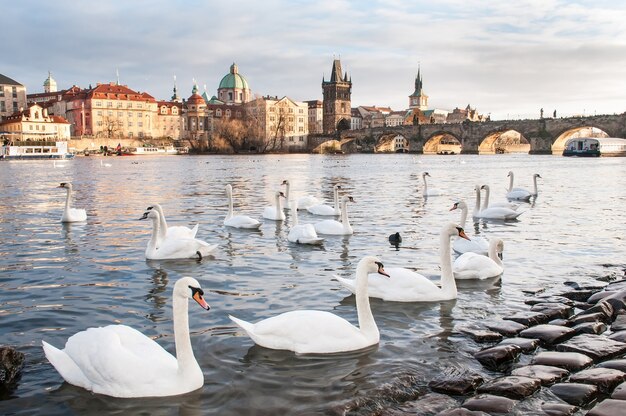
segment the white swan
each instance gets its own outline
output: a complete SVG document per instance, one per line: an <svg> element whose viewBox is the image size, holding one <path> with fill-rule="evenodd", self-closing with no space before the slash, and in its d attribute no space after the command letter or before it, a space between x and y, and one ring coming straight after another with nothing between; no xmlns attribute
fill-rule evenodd
<svg viewBox="0 0 626 416"><path fill-rule="evenodd" d="M100 163L101 167L111 167L112 165L113 164L107 163L103 163L102 159L100 159Z"/></svg>
<svg viewBox="0 0 626 416"><path fill-rule="evenodd" d="M150 338L130 327L123 325L111 325L104 327L90 328L75 334L68 339L62 351L42 340L43 349L46 357L66 382L86 389L95 393L116 397L126 398L171 396L185 393L201 388L204 383L203 373L194 356L189 336L188 313L188 299L194 299L204 310L210 310L209 306L203 298L203 292L198 282L190 277L183 277L176 282L172 295L173 307L173 319L176 356L172 355Z"/></svg>
<svg viewBox="0 0 626 416"><path fill-rule="evenodd" d="M431 175L427 172L422 173L422 175L423 180L424 184L423 196L427 197L430 196L437 196L441 194L440 190L434 189L428 189L428 186L426 176L430 177Z"/></svg>
<svg viewBox="0 0 626 416"><path fill-rule="evenodd" d="M517 201L526 201L526 202L530 201L531 193L525 189L521 188L513 188L513 177L514 179L513 171L509 171L508 178L509 176L509 187L508 191L506 195L507 199L511 199ZM537 180L535 177L535 195L537 191Z"/></svg>
<svg viewBox="0 0 626 416"><path fill-rule="evenodd" d="M286 217L281 207L280 198L286 196L281 192L279 191L275 193L275 206L266 207L264 208L263 217L267 219L278 221L285 221Z"/></svg>
<svg viewBox="0 0 626 416"><path fill-rule="evenodd" d="M500 256L504 247L503 241L498 238L492 238L489 247L489 257L469 252L462 255L456 259L453 265L453 273L456 279L485 279L500 276L503 272L503 265Z"/></svg>
<svg viewBox="0 0 626 416"><path fill-rule="evenodd" d="M371 311L368 296L368 273L377 273L387 276L382 263L376 258L371 256L366 256L358 264L356 272L356 307L358 316L359 328L342 318L329 312L312 310L296 310L265 319L254 324L229 316L231 320L244 330L251 339L257 344L267 348L293 351L300 354L322 354L344 352L358 350L377 344L380 338L379 332Z"/></svg>
<svg viewBox="0 0 626 416"><path fill-rule="evenodd" d="M314 227L317 233L321 234L336 235L353 235L353 230L349 222L347 208L347 202L355 202L351 196L343 196L341 206L341 221L332 220L328 219L315 223Z"/></svg>
<svg viewBox="0 0 626 416"><path fill-rule="evenodd" d="M457 253L462 254L468 252L472 252L484 255L488 255L489 242L487 239L481 236L473 236L470 240L459 237L455 238L452 245L453 250ZM467 217L468 208L464 201L459 201L454 203L450 211L461 209L461 218L459 223L460 227L465 229L465 225Z"/></svg>
<svg viewBox="0 0 626 416"><path fill-rule="evenodd" d="M384 280L373 274L369 274L368 296L379 298L386 301L409 302L426 302L450 300L457 298L457 290L455 281L452 271L452 262L450 250L450 238L456 236L467 238L462 228L451 223L442 228L440 235L440 265L442 273L440 283L440 287L424 276L406 268L390 268L386 270L390 278ZM335 276L341 285L354 293L358 282L353 279L347 279Z"/></svg>
<svg viewBox="0 0 626 416"><path fill-rule="evenodd" d="M226 216L224 221L224 225L236 228L249 229L253 229L258 230L262 224L257 220L245 215L233 215L233 208L232 187L229 183L225 187L228 200L228 212Z"/></svg>
<svg viewBox="0 0 626 416"><path fill-rule="evenodd" d="M293 217L293 223L289 231L287 239L291 242L295 243L304 244L319 245L323 243L324 239L319 237L312 224L298 224L297 201L294 202Z"/></svg>
<svg viewBox="0 0 626 416"><path fill-rule="evenodd" d="M519 212L508 208L500 207L494 207L481 210L480 204L481 198L481 185L475 185L476 201L473 213L473 217L483 219L492 220L511 221L517 219L524 211Z"/></svg>
<svg viewBox="0 0 626 416"><path fill-rule="evenodd" d="M70 202L72 191L72 184L68 182L62 182L57 188L63 188L67 191L64 211L62 215L61 222L66 223L79 222L83 222L87 220L87 215L85 209L70 208Z"/></svg>
<svg viewBox="0 0 626 416"><path fill-rule="evenodd" d="M490 187L485 184L480 187L485 190L485 197L482 204L482 210L489 208L501 207L508 208L513 210L517 210L520 206L520 204L509 202L502 202L490 203L489 199L490 197Z"/></svg>
<svg viewBox="0 0 626 416"><path fill-rule="evenodd" d="M306 195L297 199L297 206L302 210L307 210L310 206L317 205L321 203L317 198L313 196ZM286 185L286 202L285 209L291 209L291 205L292 203L290 199L290 184L289 180L283 180L282 185Z"/></svg>
<svg viewBox="0 0 626 416"><path fill-rule="evenodd" d="M332 207L328 205L324 204L318 204L311 206L307 209L308 212L315 215L326 216L339 216L341 213L339 205L338 190L342 187L339 185L335 185L333 188L334 202L334 206Z"/></svg>
<svg viewBox="0 0 626 416"><path fill-rule="evenodd" d="M176 239L181 238L195 238L199 227L197 223L193 228L189 228L185 226L168 226L165 217L162 207L158 203L154 203L145 209L149 211L153 209L159 213L159 239L163 240L167 238L172 238Z"/></svg>
<svg viewBox="0 0 626 416"><path fill-rule="evenodd" d="M154 209L144 213L140 220L147 219L152 219L152 234L147 246L145 253L146 259L153 260L179 259L196 258L201 259L215 249L218 245L211 245L201 240L193 238L171 238L167 236L164 240L160 238L160 216L158 210Z"/></svg>

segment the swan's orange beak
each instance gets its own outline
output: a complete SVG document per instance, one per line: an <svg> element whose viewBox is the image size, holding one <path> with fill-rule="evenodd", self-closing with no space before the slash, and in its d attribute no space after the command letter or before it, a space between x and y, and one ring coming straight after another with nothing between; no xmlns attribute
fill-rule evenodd
<svg viewBox="0 0 626 416"><path fill-rule="evenodd" d="M209 304L205 301L200 293L200 291L195 291L194 295L193 293L193 298L202 308L206 310L210 310L210 308Z"/></svg>
<svg viewBox="0 0 626 416"><path fill-rule="evenodd" d="M462 238L467 239L465 240L471 241L470 239L465 233L463 229L462 228L459 232L459 236Z"/></svg>
<svg viewBox="0 0 626 416"><path fill-rule="evenodd" d="M457 208L457 204L454 204L449 210L449 211L456 210Z"/></svg>
<svg viewBox="0 0 626 416"><path fill-rule="evenodd" d="M381 262L377 262L378 268L377 272L380 274L390 278L390 275L384 270L384 266Z"/></svg>

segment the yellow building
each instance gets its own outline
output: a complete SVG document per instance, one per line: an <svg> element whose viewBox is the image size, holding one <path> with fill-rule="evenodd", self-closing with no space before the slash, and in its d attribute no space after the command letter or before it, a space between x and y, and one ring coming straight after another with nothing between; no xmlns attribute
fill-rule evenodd
<svg viewBox="0 0 626 416"><path fill-rule="evenodd" d="M260 133L268 151L295 151L307 149L308 128L308 104L305 102L297 102L292 100L286 96L282 98L265 96L257 98L245 104L246 114L249 122L257 123Z"/></svg>
<svg viewBox="0 0 626 416"><path fill-rule="evenodd" d="M11 142L20 141L65 141L70 139L70 123L62 117L58 116L48 115L48 111L37 104L33 104L25 110L17 112L4 118L0 124L0 128L3 138Z"/></svg>

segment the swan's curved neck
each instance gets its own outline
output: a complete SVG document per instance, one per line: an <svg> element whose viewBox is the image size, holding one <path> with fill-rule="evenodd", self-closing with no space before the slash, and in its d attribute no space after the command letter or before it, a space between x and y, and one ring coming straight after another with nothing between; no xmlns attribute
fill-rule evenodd
<svg viewBox="0 0 626 416"><path fill-rule="evenodd" d="M475 187L476 199L474 208L473 212L473 216L476 217L480 212L480 201L481 203L480 187L476 186L478 187Z"/></svg>
<svg viewBox="0 0 626 416"><path fill-rule="evenodd" d="M233 217L233 205L232 192L229 190L227 190L228 206L228 212L226 218L227 220Z"/></svg>
<svg viewBox="0 0 626 416"><path fill-rule="evenodd" d="M158 236L161 240L165 239L168 227L162 208L160 205L156 204L155 207L159 215L159 223Z"/></svg>
<svg viewBox="0 0 626 416"><path fill-rule="evenodd" d="M356 283L355 292L357 313L358 315L359 328L362 334L369 339L379 340L380 334L373 316L370 305L368 293L368 273L366 268L366 264L359 264L356 271Z"/></svg>
<svg viewBox="0 0 626 416"><path fill-rule="evenodd" d="M148 243L148 250L153 251L157 248L158 243L161 237L160 236L160 232L161 228L159 224L160 220L156 218L152 218L152 225L153 227L151 237Z"/></svg>
<svg viewBox="0 0 626 416"><path fill-rule="evenodd" d="M514 176L513 172L510 172L509 175L510 179L509 190L507 191L511 192L513 188L514 180Z"/></svg>
<svg viewBox="0 0 626 416"><path fill-rule="evenodd" d="M176 356L178 364L178 369L179 373L184 373L188 370L198 367L198 364L193 353L189 334L188 313L188 300L180 296L173 295L173 319L175 342L176 352Z"/></svg>
<svg viewBox="0 0 626 416"><path fill-rule="evenodd" d="M338 192L338 188L335 187L334 190L334 206L335 214L339 215L340 213L339 203Z"/></svg>
<svg viewBox="0 0 626 416"><path fill-rule="evenodd" d="M342 201L341 216L341 223L343 224L344 230L350 230L351 228L349 221L347 209L347 201Z"/></svg>
<svg viewBox="0 0 626 416"><path fill-rule="evenodd" d="M428 187L427 182L426 175L421 176L423 177L424 187L423 194L426 195L427 193L427 189Z"/></svg>
<svg viewBox="0 0 626 416"><path fill-rule="evenodd" d="M280 195L276 195L275 198L275 202L276 216L277 220L280 216L281 208L280 199Z"/></svg>
<svg viewBox="0 0 626 416"><path fill-rule="evenodd" d="M465 228L465 224L466 224L468 210L466 205L462 205L460 209L461 210L461 214L460 223L459 223L462 228Z"/></svg>
<svg viewBox="0 0 626 416"><path fill-rule="evenodd" d="M72 189L68 187L67 190L65 205L65 211L68 212L70 208L70 201L71 197Z"/></svg>
<svg viewBox="0 0 626 416"><path fill-rule="evenodd" d="M490 190L488 186L485 186L485 196L484 200L482 204L482 210L483 210L487 209L489 204ZM461 225L461 227L464 227L464 225Z"/></svg>
<svg viewBox="0 0 626 416"><path fill-rule="evenodd" d="M534 195L536 196L538 194L537 181L537 176L533 176L534 189L533 194Z"/></svg>
<svg viewBox="0 0 626 416"><path fill-rule="evenodd" d="M285 194L287 201L289 201L290 193L290 183L288 182L284 185L286 185L286 190Z"/></svg>
<svg viewBox="0 0 626 416"><path fill-rule="evenodd" d="M497 252L497 243L494 241L492 241L489 246L489 258L493 260L497 265L502 266L502 262Z"/></svg>
<svg viewBox="0 0 626 416"><path fill-rule="evenodd" d="M441 276L441 288L444 293L449 294L451 298L456 297L457 293L457 289L455 279L452 270L452 262L450 249L451 245L450 240L450 235L446 232L442 232L440 236L440 263L442 275Z"/></svg>

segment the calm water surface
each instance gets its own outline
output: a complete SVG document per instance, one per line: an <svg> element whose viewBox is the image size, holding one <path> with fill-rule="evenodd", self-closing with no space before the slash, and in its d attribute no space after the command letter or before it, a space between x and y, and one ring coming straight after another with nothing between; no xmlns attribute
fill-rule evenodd
<svg viewBox="0 0 626 416"><path fill-rule="evenodd" d="M0 343L14 346L26 354L26 364L18 389L0 403L1 414L141 414L298 415L340 412L347 407L362 415L377 407L403 408L392 400L399 389L417 399L431 378L451 369L468 369L494 378L471 357L480 346L459 331L466 325L528 309L522 289L544 287L548 292L561 289L563 281L592 282L597 277L620 272L625 252L626 163L624 158L585 159L520 155L476 156L357 155L335 156L305 155L241 156L107 158L112 167L101 167L99 158L78 158L58 168L49 161L0 162ZM516 223L467 223L468 235L500 236L505 242L505 273L499 281L460 284L458 300L426 304L403 304L372 300L373 312L381 333L380 345L366 351L335 356L303 356L258 347L229 321L228 313L253 322L292 309L330 310L356 324L355 299L334 280L332 275L353 276L359 259L366 255L378 255L387 267L406 266L434 279L439 279L438 233L445 222L460 220L458 211L448 212L454 202L464 198L472 208L474 183L490 184L492 201L504 201L508 170L516 173L516 186L531 188L531 174L540 173L539 196ZM208 313L190 303L190 321L193 349L206 378L203 389L180 397L120 400L92 394L65 383L42 354L41 339L61 348L69 336L88 327L120 323L134 327L174 353L170 297L174 281L185 275L200 280L212 309ZM327 237L323 247L303 247L287 242L289 215L285 224L265 220L259 233L227 229L221 224L226 211L225 184L233 184L236 211L259 218L283 179L291 179L292 195L305 192L330 201L334 183L357 200L348 208L355 235L348 237ZM151 231L150 222L137 220L152 202L161 202L170 224L200 224L199 238L220 245L214 255L201 261L146 261L143 254ZM72 181L75 191L73 205L88 210L86 224L60 224L66 191L55 188L62 181ZM421 172L431 173L430 187L440 189L445 195L423 199ZM399 230L404 241L398 250L388 244L387 236ZM299 222L313 222L322 218L302 213ZM549 396L544 391L526 405L530 407Z"/></svg>

